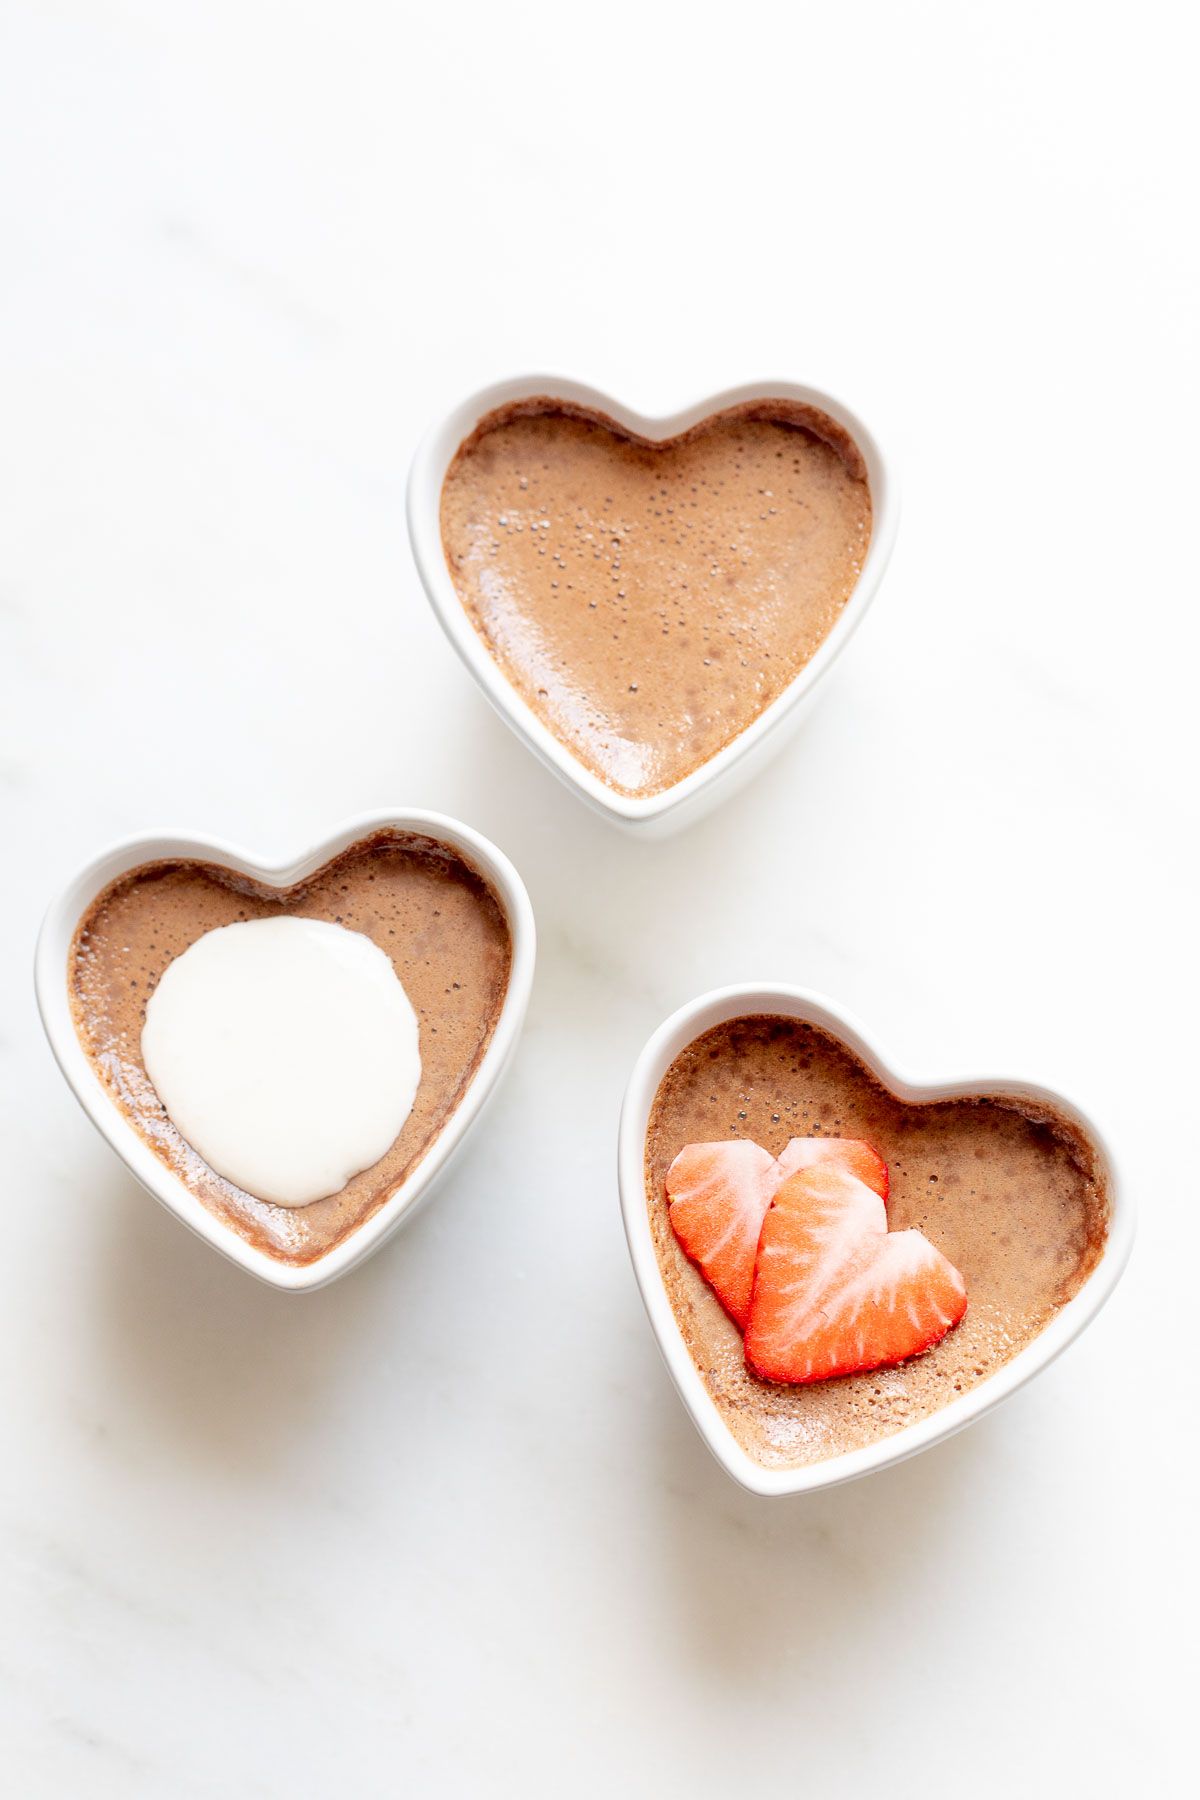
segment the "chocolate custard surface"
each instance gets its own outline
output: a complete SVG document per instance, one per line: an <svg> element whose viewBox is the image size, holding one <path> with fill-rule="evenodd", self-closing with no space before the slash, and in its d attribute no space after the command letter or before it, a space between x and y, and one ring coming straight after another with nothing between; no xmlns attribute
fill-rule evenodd
<svg viewBox="0 0 1200 1800"><path fill-rule="evenodd" d="M592 773L623 795L653 795L678 782L735 738L787 687L825 640L855 588L869 546L873 508L861 453L843 428L815 409L784 401L762 401L717 413L681 436L657 445L624 431L605 416L540 396L488 414L459 449L442 485L441 522L444 554L464 609L495 660L535 713Z"/></svg>
<svg viewBox="0 0 1200 1800"><path fill-rule="evenodd" d="M1104 1245L1108 1207L1096 1152L1074 1125L1049 1109L1013 1096L909 1104L893 1096L847 1048L818 1028L784 1017L752 1015L725 1022L699 1037L676 1058L659 1086L648 1124L645 1165L649 1218L662 1279L690 1353L726 1423L750 1456L766 1467L794 1468L864 1447L927 1416L987 1378L1036 1337L1088 1277ZM967 1315L936 1347L900 1366L798 1387L761 1382L745 1366L741 1334L680 1247L671 1228L663 1183L671 1162L685 1144L747 1137L777 1156L791 1137L865 1137L889 1165L888 1229L920 1228L964 1275L968 1296Z"/></svg>
<svg viewBox="0 0 1200 1800"><path fill-rule="evenodd" d="M145 865L119 878L91 905L75 935L68 972L74 1022L83 1047L113 1098L163 1163L181 1177L212 1213L278 1261L307 1265L328 1252L372 1215L418 1164L458 1106L488 1046L503 1004L511 967L511 940L505 915L490 885L449 845L416 833L380 832L348 849L304 882L285 890L271 889L222 866L196 861L163 861ZM413 1108L389 1152L334 1195L298 1209L282 1208L251 1196L211 1169L171 1124L146 1074L140 1050L147 1001L169 963L207 931L236 922L282 915L319 918L365 934L388 954L418 1017L422 1070Z"/></svg>

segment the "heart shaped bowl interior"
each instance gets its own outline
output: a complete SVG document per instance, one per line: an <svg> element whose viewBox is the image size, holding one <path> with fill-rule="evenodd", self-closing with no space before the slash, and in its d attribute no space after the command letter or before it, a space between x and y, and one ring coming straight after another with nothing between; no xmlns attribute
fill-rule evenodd
<svg viewBox="0 0 1200 1800"><path fill-rule="evenodd" d="M728 797L782 746L799 722L819 683L846 646L873 599L891 553L898 520L896 480L874 435L849 407L819 388L783 381L753 382L713 394L664 417L648 417L593 387L554 375L527 375L498 382L459 402L428 432L416 451L408 483L407 514L412 551L425 592L445 635L496 711L543 763L604 817L644 834L662 835L696 819L721 797ZM718 411L764 398L798 402L821 410L850 433L864 458L873 509L872 537L861 574L835 625L789 686L738 735L698 768L661 792L638 797L620 793L595 775L554 735L513 686L474 627L454 585L443 548L440 517L442 483L459 447L485 415L514 401L542 395L601 413L629 432L657 442L674 438Z"/></svg>
<svg viewBox="0 0 1200 1800"><path fill-rule="evenodd" d="M428 810L398 810L352 818L302 855L281 864L265 863L238 847L206 837L157 831L125 840L94 858L69 881L47 912L35 952L35 984L42 1021L58 1065L85 1113L143 1186L185 1225L233 1262L275 1288L293 1292L314 1290L345 1274L372 1253L425 1202L494 1091L516 1047L528 1000L535 961L535 926L528 894L512 863L487 839L455 820ZM69 961L75 931L92 902L115 879L138 866L164 859L193 859L225 866L266 886L283 889L308 878L347 848L379 831L389 829L426 835L452 846L491 886L506 916L512 947L511 975L491 1040L458 1106L407 1178L360 1226L311 1264L294 1265L280 1261L246 1240L210 1212L192 1190L157 1157L102 1084L76 1033L68 990Z"/></svg>
<svg viewBox="0 0 1200 1800"><path fill-rule="evenodd" d="M765 984L717 989L681 1008L654 1033L637 1060L624 1097L619 1133L618 1174L625 1231L640 1292L662 1355L690 1417L718 1462L742 1487L762 1496L790 1495L829 1487L895 1464L949 1437L996 1406L1050 1364L1091 1321L1109 1297L1127 1262L1135 1229L1130 1201L1121 1189L1112 1155L1096 1127L1077 1107L1052 1090L1029 1082L984 1076L951 1081L921 1080L900 1073L863 1029L827 1000L796 987ZM797 1468L766 1468L749 1455L725 1423L692 1358L662 1280L650 1226L645 1177L645 1146L650 1113L661 1081L677 1056L702 1033L730 1019L753 1014L777 1014L815 1025L842 1042L897 1099L910 1103L996 1095L1049 1105L1081 1131L1095 1153L1108 1198L1107 1236L1097 1261L1077 1293L1059 1309L1036 1338L985 1380L924 1418L862 1448Z"/></svg>

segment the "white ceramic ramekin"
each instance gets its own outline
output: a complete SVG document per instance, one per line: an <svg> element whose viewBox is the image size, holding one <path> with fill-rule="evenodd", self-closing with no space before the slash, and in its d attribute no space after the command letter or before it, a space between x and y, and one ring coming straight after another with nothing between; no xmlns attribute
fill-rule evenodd
<svg viewBox="0 0 1200 1800"><path fill-rule="evenodd" d="M763 984L715 989L680 1009L654 1033L637 1060L624 1097L619 1134L618 1171L624 1224L636 1278L660 1350L689 1414L716 1459L744 1488L763 1496L791 1495L828 1487L897 1463L950 1436L996 1406L1050 1364L1091 1321L1109 1297L1126 1264L1134 1236L1133 1206L1121 1189L1112 1156L1097 1128L1080 1109L1051 1089L1025 1081L980 1077L955 1080L919 1080L899 1073L861 1026L825 999L796 987ZM821 1026L842 1041L903 1101L930 1101L993 1093L1047 1103L1078 1126L1097 1152L1106 1179L1110 1208L1108 1236L1100 1260L1082 1287L1030 1345L979 1385L931 1415L865 1448L798 1469L766 1469L748 1455L725 1424L690 1355L661 1279L650 1227L644 1173L645 1138L650 1112L659 1084L673 1060L697 1036L728 1019L749 1014L777 1014Z"/></svg>
<svg viewBox="0 0 1200 1800"><path fill-rule="evenodd" d="M516 1046L529 997L535 960L535 925L528 894L512 863L486 838L449 817L426 810L399 809L352 818L298 857L281 864L265 863L238 847L203 836L157 831L122 841L93 859L70 880L46 914L35 953L35 986L43 1024L58 1065L88 1117L144 1187L186 1226L232 1261L275 1288L292 1292L313 1291L346 1273L370 1255L423 1204L490 1098ZM270 887L286 888L308 877L349 846L386 827L421 833L451 845L490 883L504 908L513 941L510 981L492 1040L459 1106L412 1173L372 1217L315 1263L303 1266L284 1264L252 1245L212 1214L179 1177L163 1164L128 1121L97 1076L76 1035L68 995L68 963L74 932L93 899L114 879L139 865L161 859L192 858L227 866Z"/></svg>
<svg viewBox="0 0 1200 1800"><path fill-rule="evenodd" d="M896 480L874 436L850 408L820 388L784 381L752 382L705 397L667 416L650 418L591 386L555 375L526 375L496 383L459 402L423 437L410 471L407 503L408 525L413 554L427 597L447 637L487 698L524 743L571 788L605 817L644 833L662 834L698 817L718 799L727 796L780 748L801 718L819 682L843 650L872 601L892 550L898 519ZM454 454L482 417L498 407L538 394L593 408L640 436L660 441L678 435L717 410L764 398L793 400L821 409L852 435L865 460L873 507L872 539L860 578L836 625L811 660L787 688L747 729L699 768L663 792L641 798L619 794L587 769L535 714L505 676L476 631L456 592L443 552L439 513L442 484Z"/></svg>

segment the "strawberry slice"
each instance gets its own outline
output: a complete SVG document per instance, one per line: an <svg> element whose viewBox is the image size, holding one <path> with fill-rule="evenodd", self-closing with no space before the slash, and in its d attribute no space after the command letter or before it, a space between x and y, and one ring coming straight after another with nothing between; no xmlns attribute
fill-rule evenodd
<svg viewBox="0 0 1200 1800"><path fill-rule="evenodd" d="M887 1166L870 1145L858 1140L805 1138L791 1140L778 1160L751 1140L736 1140L688 1145L676 1156L667 1173L665 1185L672 1227L687 1256L698 1265L729 1315L744 1330L749 1314L756 1251L762 1226L773 1196L794 1172L832 1161L857 1175L883 1200L888 1192Z"/></svg>
<svg viewBox="0 0 1200 1800"><path fill-rule="evenodd" d="M665 1179L670 1221L677 1238L688 1257L697 1264L727 1312L744 1329L749 1311L756 1248L763 1221L773 1196L785 1178L776 1159L749 1139L686 1145L672 1162Z"/></svg>
<svg viewBox="0 0 1200 1800"><path fill-rule="evenodd" d="M791 1139L778 1160L785 1179L799 1170L832 1161L846 1169L869 1187L886 1203L889 1195L889 1179L888 1164L867 1141L842 1138L807 1137Z"/></svg>
<svg viewBox="0 0 1200 1800"><path fill-rule="evenodd" d="M918 1229L888 1233L885 1208L878 1194L845 1167L828 1160L801 1169L779 1186L761 1227L745 1342L746 1361L753 1373L770 1382L800 1384L896 1364L931 1348L964 1316L967 1302L963 1277Z"/></svg>

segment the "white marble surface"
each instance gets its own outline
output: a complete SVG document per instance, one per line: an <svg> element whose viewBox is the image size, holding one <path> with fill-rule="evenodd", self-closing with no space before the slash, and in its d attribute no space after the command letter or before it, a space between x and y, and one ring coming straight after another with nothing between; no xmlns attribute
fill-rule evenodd
<svg viewBox="0 0 1200 1800"><path fill-rule="evenodd" d="M1195 1480L1196 589L1194 567L1197 250L1185 174L1194 108L1177 7L743 5L717 18L643 4L400 6L7 2L0 12L0 598L5 842L1 1096L6 1161L1 1642L5 1775L24 1796L769 1795L1182 1793L1191 1744ZM1043 1075L1080 1095L1117 1136L1144 1220L1130 1275L1091 1333L1031 1390L954 1442L888 1474L805 1502L754 1502L714 1466L678 1406L641 1315L618 1222L613 1165L617 1104L634 1053L665 1011L705 986L767 973L829 991L918 1068L984 1065ZM541 924L541 965L512 1080L436 1205L361 1272L303 1302L269 1293L198 1244L136 1189L62 1088L34 1018L28 966L41 908L78 859L117 834L171 822L284 852L350 811L395 801L448 809L493 835L524 871ZM584 374L653 408L764 371L826 380L876 418L904 455L906 517L882 596L808 729L751 791L678 840L647 846L613 834L535 765L476 695L428 616L406 551L402 488L414 439L438 406L492 375L538 364Z"/></svg>

